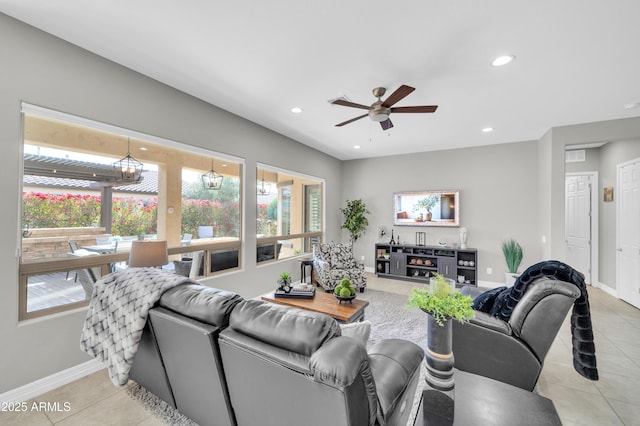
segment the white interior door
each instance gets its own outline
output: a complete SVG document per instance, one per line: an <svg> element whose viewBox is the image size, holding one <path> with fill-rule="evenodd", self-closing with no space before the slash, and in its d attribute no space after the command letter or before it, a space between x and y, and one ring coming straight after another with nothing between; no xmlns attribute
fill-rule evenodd
<svg viewBox="0 0 640 426"><path fill-rule="evenodd" d="M565 240L566 248L566 263L575 269L584 274L586 283L591 283L591 265L592 261L591 250L591 235L592 231L591 222L591 176L587 175L580 175L572 176L570 175L566 177L565 197L565 224L566 236Z"/></svg>
<svg viewBox="0 0 640 426"><path fill-rule="evenodd" d="M635 306L640 308L640 160L635 160L635 162L618 165L618 183L619 193L617 199L618 224L617 273L617 287L620 298Z"/></svg>

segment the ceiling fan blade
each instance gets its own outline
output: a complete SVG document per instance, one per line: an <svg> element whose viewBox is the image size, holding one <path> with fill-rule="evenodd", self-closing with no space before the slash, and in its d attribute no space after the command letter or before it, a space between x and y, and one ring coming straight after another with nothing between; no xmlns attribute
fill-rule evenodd
<svg viewBox="0 0 640 426"><path fill-rule="evenodd" d="M388 108L401 100L415 90L415 88L406 85L402 85L385 100L381 105Z"/></svg>
<svg viewBox="0 0 640 426"><path fill-rule="evenodd" d="M391 113L432 113L436 111L438 107L436 104L431 106L415 106L399 107L391 108Z"/></svg>
<svg viewBox="0 0 640 426"><path fill-rule="evenodd" d="M367 109L367 110L371 107L351 102L341 99L337 99L332 102L331 103L335 105L339 105L344 106L358 108L363 109Z"/></svg>
<svg viewBox="0 0 640 426"><path fill-rule="evenodd" d="M393 124L390 119L388 119L381 122L380 123L383 130L387 130L393 127L394 127Z"/></svg>
<svg viewBox="0 0 640 426"><path fill-rule="evenodd" d="M363 115L356 117L341 123L335 125L336 127L340 127L355 121L365 117L369 114L363 114Z"/></svg>

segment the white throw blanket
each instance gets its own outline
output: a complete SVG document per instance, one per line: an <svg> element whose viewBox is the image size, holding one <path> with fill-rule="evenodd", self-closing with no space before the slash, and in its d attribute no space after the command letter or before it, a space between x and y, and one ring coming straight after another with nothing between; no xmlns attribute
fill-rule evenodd
<svg viewBox="0 0 640 426"><path fill-rule="evenodd" d="M188 283L197 283L189 278L158 269L150 268L129 268L122 271L107 275L96 282L81 335L80 348L107 365L111 381L118 386L123 386L129 381L129 375L148 315L148 311L160 298L164 292L178 285Z"/></svg>

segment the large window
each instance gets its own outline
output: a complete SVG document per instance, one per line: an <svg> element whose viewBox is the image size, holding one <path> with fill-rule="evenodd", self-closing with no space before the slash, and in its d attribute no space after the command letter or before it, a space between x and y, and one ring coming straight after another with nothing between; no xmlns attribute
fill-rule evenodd
<svg viewBox="0 0 640 426"><path fill-rule="evenodd" d="M239 262L220 262L221 253L232 252L238 260L241 247L241 215L242 161L237 159L140 134L30 106L25 106L24 121L23 205L20 225L22 230L20 266L20 318L25 319L84 305L91 295L93 283L103 274L126 267L131 241L139 239L162 239L168 242L170 263L163 268L196 277L240 267ZM120 162L128 156L140 167L140 180L123 181ZM205 187L203 176L215 175L220 181L216 188Z"/></svg>
<svg viewBox="0 0 640 426"><path fill-rule="evenodd" d="M321 179L301 175L288 171L260 165L257 169L257 238L256 259L258 263L291 257L310 252L312 244L321 242L323 233L323 183Z"/></svg>

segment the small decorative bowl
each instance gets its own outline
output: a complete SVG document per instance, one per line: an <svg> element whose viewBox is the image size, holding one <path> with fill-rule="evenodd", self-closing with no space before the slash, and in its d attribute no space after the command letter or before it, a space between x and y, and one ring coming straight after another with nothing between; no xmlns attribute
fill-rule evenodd
<svg viewBox="0 0 640 426"><path fill-rule="evenodd" d="M352 300L356 298L356 295L346 297L340 296L339 296L334 293L334 297L335 296L337 300L338 298L338 302L340 305L343 301L346 302L352 303Z"/></svg>

